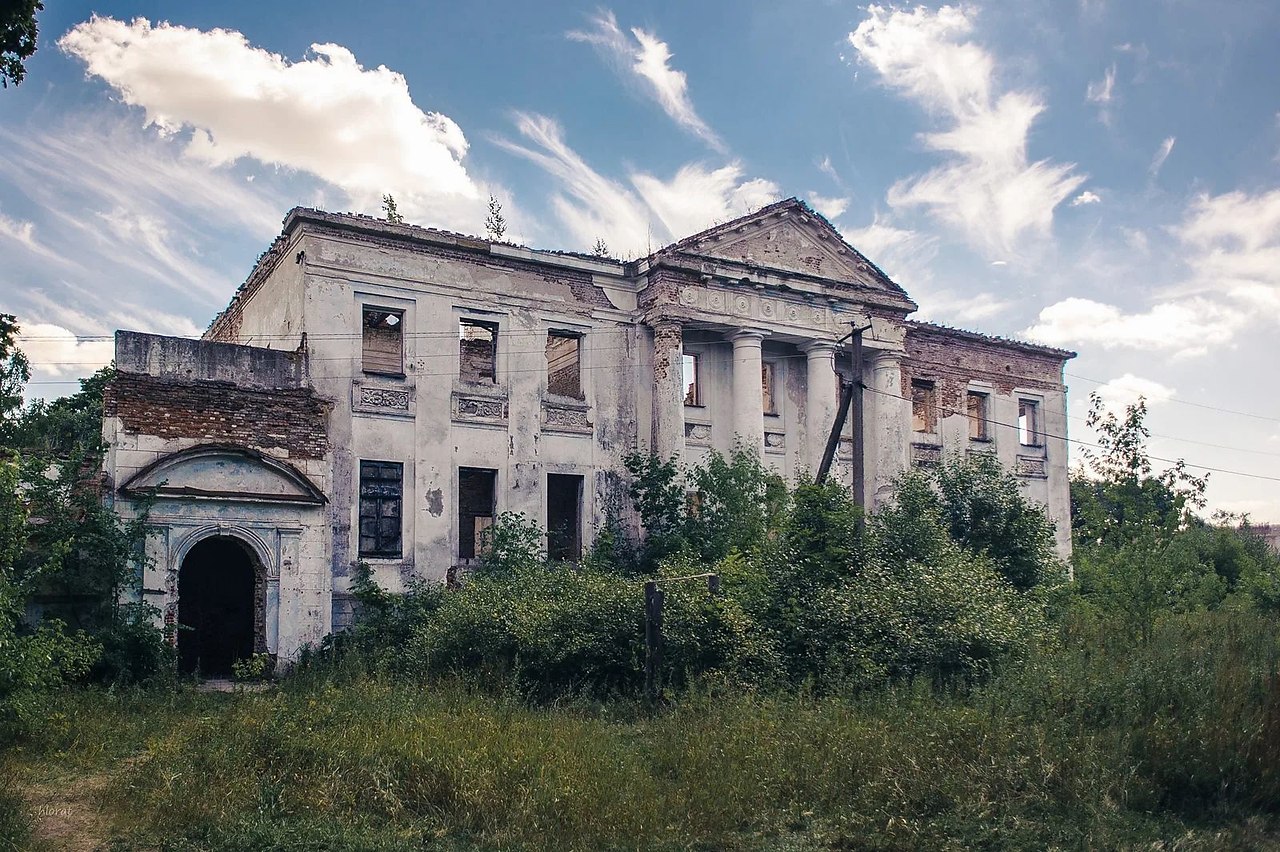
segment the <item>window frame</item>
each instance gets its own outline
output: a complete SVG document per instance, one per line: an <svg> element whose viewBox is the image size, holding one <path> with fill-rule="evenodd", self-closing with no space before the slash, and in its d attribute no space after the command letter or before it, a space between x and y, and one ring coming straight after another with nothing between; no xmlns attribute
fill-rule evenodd
<svg viewBox="0 0 1280 852"><path fill-rule="evenodd" d="M547 373L547 392L552 395L582 401L586 398L583 376L583 349L584 333L553 328L547 331L546 361ZM577 368L577 387L574 393L563 393L552 389L552 377L550 352L552 338L575 340L575 352Z"/></svg>
<svg viewBox="0 0 1280 852"><path fill-rule="evenodd" d="M456 561L460 563L468 563L481 557L481 550L475 525L475 518L490 518L490 526L495 522L498 514L498 470L494 468L477 467L468 465L458 465L455 493L456 499L458 526ZM466 507L463 497L463 481L465 474L473 473L489 474L490 486L489 514L485 515L465 511ZM470 539L467 538L464 528L464 518L470 518ZM470 541L471 556L464 555L464 543Z"/></svg>
<svg viewBox="0 0 1280 852"><path fill-rule="evenodd" d="M761 359L762 381L762 394L763 400L762 411L765 416L780 416L781 412L777 397L778 362L773 359Z"/></svg>
<svg viewBox="0 0 1280 852"><path fill-rule="evenodd" d="M1043 411L1042 400L1023 396L1018 396L1018 412L1016 428L1020 447L1042 449L1044 448L1042 415ZM1028 424L1024 427L1023 420L1023 410L1024 406L1029 408ZM1031 441L1023 441L1024 435Z"/></svg>
<svg viewBox="0 0 1280 852"><path fill-rule="evenodd" d="M968 421L968 437L971 442L980 443L989 443L993 440L991 426L991 408L992 400L990 391L979 388L969 388L966 393L966 417ZM970 402L974 399L980 400L980 412L976 422L978 435L974 434L975 419L970 410Z"/></svg>
<svg viewBox="0 0 1280 852"><path fill-rule="evenodd" d="M357 511L357 553L360 558L403 559L403 543L404 463L383 460L361 459L359 463ZM383 547L382 519L392 515L382 511L384 503L395 502L394 516L396 521L395 548ZM367 475L366 470L372 470L376 467L386 470L395 470L397 477L394 481L396 487L394 496L387 494L367 493L366 489L372 490L375 483L392 480L388 477ZM365 520L374 522L374 546L371 550L365 547L366 531ZM371 502L371 511L366 512L366 500Z"/></svg>
<svg viewBox="0 0 1280 852"><path fill-rule="evenodd" d="M937 401L937 381L920 378L911 378L912 424L912 434L917 435L938 436L939 417ZM924 400L925 412L922 418L926 427L932 426L932 428L916 429L916 393L918 389L927 393L927 397Z"/></svg>
<svg viewBox="0 0 1280 852"><path fill-rule="evenodd" d="M405 309L388 307L372 303L361 303L361 373L368 375L396 378L405 378L405 340L404 331ZM398 368L394 370L371 368L368 363L368 330L372 328L368 323L368 316L375 313L397 317L397 323L393 326L398 332Z"/></svg>
<svg viewBox="0 0 1280 852"><path fill-rule="evenodd" d="M683 351L681 359L682 377L682 386L685 390L683 397L683 404L687 407L703 408L705 405L702 385L703 367L703 353ZM685 368L686 362L692 362L693 381L688 383Z"/></svg>
<svg viewBox="0 0 1280 852"><path fill-rule="evenodd" d="M478 319L462 315L458 320L458 354L459 358L458 371L458 377L461 382L471 384L492 386L497 385L498 349L498 343L501 323L491 320ZM492 345L490 357L490 373L486 379L483 375L478 379L473 379L463 375L464 360L463 355L463 343L468 340L464 335L463 331L465 327L475 327L488 329L492 336Z"/></svg>

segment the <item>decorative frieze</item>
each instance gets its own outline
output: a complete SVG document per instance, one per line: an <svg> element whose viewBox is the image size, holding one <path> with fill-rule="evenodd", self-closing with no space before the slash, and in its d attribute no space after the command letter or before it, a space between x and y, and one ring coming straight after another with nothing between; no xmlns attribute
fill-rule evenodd
<svg viewBox="0 0 1280 852"><path fill-rule="evenodd" d="M1047 467L1045 457L1018 455L1016 459L1015 472L1018 476L1030 478L1048 478Z"/></svg>
<svg viewBox="0 0 1280 852"><path fill-rule="evenodd" d="M712 437L712 429L709 424L701 423L695 423L685 422L685 435L687 443L698 445L709 445Z"/></svg>
<svg viewBox="0 0 1280 852"><path fill-rule="evenodd" d="M358 379L353 381L352 392L352 403L353 411L361 413L408 417L412 417L414 413L414 388L410 386L392 386L369 383L363 380Z"/></svg>
<svg viewBox="0 0 1280 852"><path fill-rule="evenodd" d="M544 401L542 408L542 426L545 431L590 435L593 431L593 426L588 417L588 409L585 404L579 405L571 403L565 403Z"/></svg>
<svg viewBox="0 0 1280 852"><path fill-rule="evenodd" d="M779 432L772 432L766 431L764 437L764 446L766 451L777 452L783 452L785 449L785 433Z"/></svg>
<svg viewBox="0 0 1280 852"><path fill-rule="evenodd" d="M940 464L942 460L942 447L936 444L912 443L911 448L911 461L914 466L934 466Z"/></svg>
<svg viewBox="0 0 1280 852"><path fill-rule="evenodd" d="M452 419L461 422L505 426L508 418L508 406L505 398L469 394L455 391L452 398Z"/></svg>

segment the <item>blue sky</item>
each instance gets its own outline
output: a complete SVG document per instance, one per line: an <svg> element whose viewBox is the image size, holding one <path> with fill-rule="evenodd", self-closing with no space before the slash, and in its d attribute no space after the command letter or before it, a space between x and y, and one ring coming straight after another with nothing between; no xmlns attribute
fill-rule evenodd
<svg viewBox="0 0 1280 852"><path fill-rule="evenodd" d="M619 256L634 256L782 196L804 197L913 294L927 319L1079 350L1068 366L1073 439L1091 440L1083 420L1091 390L1115 404L1147 396L1154 454L1227 471L1210 476L1211 507L1250 512L1256 521L1280 521L1280 384L1275 377L1280 304L1280 12L1275 3L1081 0L897 7L826 2L649 3L621 6L477 3L51 3L41 17L41 46L22 85L0 93L0 307L23 321L36 372L32 393L55 395L111 356L108 336L116 327L197 335L229 297L294 204L377 213L382 192L392 192L412 222L479 233L490 194L502 201L512 238L532 246L586 250L600 238Z"/></svg>

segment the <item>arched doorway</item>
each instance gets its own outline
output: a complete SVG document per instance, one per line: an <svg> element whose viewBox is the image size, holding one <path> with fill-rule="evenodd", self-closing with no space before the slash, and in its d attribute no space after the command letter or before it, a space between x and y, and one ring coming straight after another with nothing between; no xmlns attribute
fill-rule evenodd
<svg viewBox="0 0 1280 852"><path fill-rule="evenodd" d="M199 541L183 559L178 576L178 652L180 669L185 673L199 672L203 676L230 676L234 662L251 656L255 650L258 590L256 561L247 547L233 537L216 536Z"/></svg>

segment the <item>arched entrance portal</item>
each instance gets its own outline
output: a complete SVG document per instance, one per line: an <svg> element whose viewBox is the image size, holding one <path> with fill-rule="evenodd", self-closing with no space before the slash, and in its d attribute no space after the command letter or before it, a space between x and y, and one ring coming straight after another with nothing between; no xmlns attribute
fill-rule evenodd
<svg viewBox="0 0 1280 852"><path fill-rule="evenodd" d="M186 673L198 672L204 676L230 676L234 662L251 656L255 652L258 590L256 561L247 547L234 538L218 536L201 540L187 553L181 565L178 580L178 622L181 626L177 636L180 669Z"/></svg>

